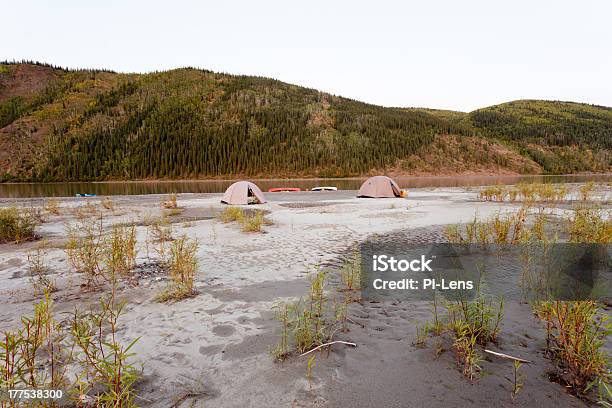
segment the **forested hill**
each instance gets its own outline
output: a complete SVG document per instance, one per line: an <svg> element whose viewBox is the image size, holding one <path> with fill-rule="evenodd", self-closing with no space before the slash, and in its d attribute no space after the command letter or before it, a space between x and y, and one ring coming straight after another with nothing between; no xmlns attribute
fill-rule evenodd
<svg viewBox="0 0 612 408"><path fill-rule="evenodd" d="M479 172L502 173L556 173L610 170L610 135L612 109L603 107L536 101L520 101L468 113L417 109L383 108L266 78L230 75L189 68L146 74L125 74L96 70L67 70L40 63L2 63L0 67L0 176L4 181L33 180L46 181L206 177L353 176L385 172L389 174L424 174Z"/></svg>

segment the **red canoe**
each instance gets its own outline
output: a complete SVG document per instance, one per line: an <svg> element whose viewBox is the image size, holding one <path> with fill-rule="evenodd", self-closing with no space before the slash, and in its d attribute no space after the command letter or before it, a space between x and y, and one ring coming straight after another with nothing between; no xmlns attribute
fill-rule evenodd
<svg viewBox="0 0 612 408"><path fill-rule="evenodd" d="M272 188L268 189L268 192L298 192L302 190L299 188L282 187L280 188Z"/></svg>

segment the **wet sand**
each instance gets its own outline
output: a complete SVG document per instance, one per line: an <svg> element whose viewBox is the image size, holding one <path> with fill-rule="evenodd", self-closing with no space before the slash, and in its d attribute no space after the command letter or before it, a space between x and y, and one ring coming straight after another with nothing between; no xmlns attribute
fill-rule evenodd
<svg viewBox="0 0 612 408"><path fill-rule="evenodd" d="M196 280L197 297L172 304L158 304L153 298L165 283L163 276L145 275L136 288L125 284L119 295L128 300L126 314L122 317L120 335L125 342L141 336L133 350L144 364L143 380L139 384L139 405L146 407L345 406L361 407L514 406L586 406L585 402L567 394L561 385L549 381L546 374L552 367L542 354L545 333L526 304L508 304L498 350L535 361L524 366L525 388L513 403L510 397L511 362L495 359L483 362L481 376L470 383L456 367L452 350L434 358L432 338L424 350L412 346L416 324L432 318L429 303L354 303L349 307L350 330L337 338L357 343L356 349L338 345L317 355L312 381L306 380L306 357L292 357L281 363L273 362L268 350L278 341L279 325L273 318L272 308L276 301L296 299L304 294L309 284L307 277L319 266L333 267L360 242L376 234L398 234L409 242L440 242L445 224L468 222L477 213L480 218L519 208L519 204L477 202L475 190L459 188L412 189L407 199L356 199L354 191L286 193L267 194L270 203L248 207L263 209L273 224L264 227L265 233L243 233L236 224L224 224L213 217L224 208L219 202L220 194L180 194L177 202L184 212L172 217L175 237L184 234L199 240L199 270ZM54 295L56 313L93 305L101 292L82 292L79 287L81 277L70 272L62 246L65 240L64 223L75 221L70 209L88 202L98 205L100 198L62 198L62 215L49 217L37 230L50 246L48 261L60 288ZM35 298L27 276L26 251L35 247L35 243L0 245L0 325L2 330L15 328L21 315L31 314ZM146 215L161 215L160 195L112 197L117 210L106 212L105 225L138 222ZM140 265L149 262L145 249L146 226L137 226ZM0 205L42 205L43 200L1 200Z"/></svg>

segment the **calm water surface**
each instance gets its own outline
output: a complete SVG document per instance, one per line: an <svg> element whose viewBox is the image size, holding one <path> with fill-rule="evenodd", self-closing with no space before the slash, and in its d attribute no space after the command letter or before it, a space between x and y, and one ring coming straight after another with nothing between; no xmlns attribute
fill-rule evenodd
<svg viewBox="0 0 612 408"><path fill-rule="evenodd" d="M66 183L8 183L0 184L0 198L53 197L64 197L73 196L78 193L94 194L103 196L110 195L127 195L181 193L221 193L236 180L191 180L187 181L143 181L121 182L88 182ZM530 182L571 183L591 181L604 182L612 182L612 174L591 175L541 176L442 176L420 177L399 177L395 178L401 188L476 186L500 184L515 184L519 182ZM252 180L264 191L273 187L298 187L304 189L309 189L318 186L334 186L341 190L357 190L366 178L358 178L328 179L276 179Z"/></svg>

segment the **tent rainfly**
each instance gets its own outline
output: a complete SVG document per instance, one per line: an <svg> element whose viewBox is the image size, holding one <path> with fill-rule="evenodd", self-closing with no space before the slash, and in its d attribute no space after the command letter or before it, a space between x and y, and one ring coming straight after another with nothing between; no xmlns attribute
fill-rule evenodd
<svg viewBox="0 0 612 408"><path fill-rule="evenodd" d="M262 192L258 186L251 182L245 181L238 181L229 186L225 192L220 203L236 205L245 205L251 202L258 203L265 203L267 202Z"/></svg>
<svg viewBox="0 0 612 408"><path fill-rule="evenodd" d="M401 190L395 181L386 176L376 176L368 179L360 186L357 197L380 198L388 198L401 197Z"/></svg>

